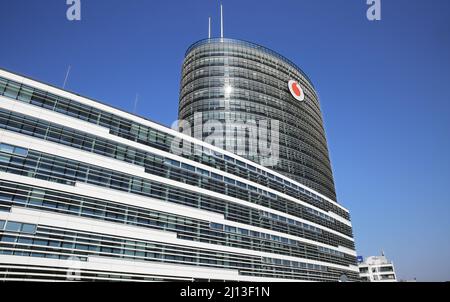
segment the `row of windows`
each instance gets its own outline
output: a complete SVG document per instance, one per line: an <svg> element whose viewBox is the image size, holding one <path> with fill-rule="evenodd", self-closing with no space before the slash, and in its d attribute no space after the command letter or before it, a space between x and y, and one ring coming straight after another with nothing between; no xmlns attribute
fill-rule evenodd
<svg viewBox="0 0 450 302"><path fill-rule="evenodd" d="M344 253L337 251L338 250L331 249L324 247L319 246L318 248L320 252L328 254L337 256L338 257L344 257Z"/></svg>
<svg viewBox="0 0 450 302"><path fill-rule="evenodd" d="M202 59L197 60L185 66L182 73L181 90L180 97L183 98L192 91L192 86L197 86L196 82L200 80L202 82L210 79L212 87L225 87L224 83L222 79L225 77L231 81L226 81L233 87L238 87L249 90L266 94L276 98L281 98L297 105L292 97L288 93L287 81L292 78L284 74L273 73L264 66L260 68L254 64L250 64L245 60L241 60L231 56L226 58L215 57L224 61L227 60L226 64L211 65L211 61L205 61ZM320 110L318 106L316 96L313 90L310 90L308 86L302 84L306 98L314 103L311 104L304 104L304 106L310 106L314 112L312 115L316 121L320 122Z"/></svg>
<svg viewBox="0 0 450 302"><path fill-rule="evenodd" d="M351 248L355 247L353 242L340 236L324 231L320 235L308 230L290 226L286 224L265 223L261 218L258 210L201 194L191 193L179 188L137 177L97 167L58 157L47 155L33 151L29 151L29 156L25 159L21 157L11 157L9 162L5 163L0 161L0 171L28 176L50 181L65 183L79 181L155 198L224 214L226 219L270 229L277 229L282 232L314 240L335 246L341 245Z"/></svg>
<svg viewBox="0 0 450 302"><path fill-rule="evenodd" d="M331 222L335 222L334 218L330 217L331 216L326 215L323 213L313 209L309 208L306 209L306 210L314 215L315 215Z"/></svg>
<svg viewBox="0 0 450 302"><path fill-rule="evenodd" d="M189 96L181 101L183 105L179 112L180 119L193 123L193 118L195 113L202 113L202 118L204 123L210 120L215 120L231 122L236 121L245 122L249 121L272 120L279 121L279 126L280 136L290 140L286 145L296 150L295 146L290 146L290 142L301 142L308 149L315 150L311 154L318 160L325 165L329 165L328 156L328 151L323 129L316 129L310 126L308 120L308 116L302 112L293 108L289 112L285 112L286 103L282 108L271 108L264 100L250 100L250 95L244 98L236 97L231 100L221 100L214 97ZM239 91L233 92L238 93Z"/></svg>
<svg viewBox="0 0 450 302"><path fill-rule="evenodd" d="M276 278L280 278L278 273L282 273L287 268L290 272L290 278L303 279L305 272L309 275L319 274L323 278L333 279L322 269L316 270L316 267L304 269L302 264L296 268L294 266L286 267L282 265L264 263L260 257L240 254L226 253L218 251L200 249L140 240L132 240L124 238L85 232L79 232L50 227L39 226L35 235L23 234L3 234L0 238L0 253L24 256L57 258L61 256L66 257L70 255L80 257L98 256L130 259L144 261L153 261L213 267L229 268L250 271L256 273L267 273Z"/></svg>
<svg viewBox="0 0 450 302"><path fill-rule="evenodd" d="M328 267L327 270L328 275L332 276L332 280L336 281L341 279L343 275L347 276L349 281L351 282L355 282L361 280L358 278L360 278L358 274L353 272L348 271L343 273L341 270ZM241 270L240 273L242 275L258 277L270 277L270 276L264 273L255 272L247 270ZM325 281L327 280L321 279L312 278L308 280L315 281ZM278 270L283 270L284 266L278 266Z"/></svg>
<svg viewBox="0 0 450 302"><path fill-rule="evenodd" d="M268 205L273 204L272 208L303 218L308 219L312 221L350 236L352 235L351 228L345 224L321 217L316 220L316 216L306 215L311 211L303 211L308 208L280 198L279 206L274 207L275 203L263 200L268 198L276 200L277 195L255 187L206 170L150 153L145 152L125 145L119 144L81 132L65 127L59 126L24 115L5 111L0 108L0 127L13 131L37 137L47 140L67 145L87 151L114 158L145 167L146 172L171 179L206 188L213 191L253 202ZM231 185L241 189L242 193L232 193ZM299 210L292 212L285 207L288 203ZM236 165L241 166L245 163L237 161Z"/></svg>
<svg viewBox="0 0 450 302"><path fill-rule="evenodd" d="M320 139L324 142L321 144L309 134L302 135L302 132L311 132L307 129L293 128L294 122L293 120L291 124L280 123L279 132L279 160L277 165L271 168L287 176L286 171L290 171L293 174L301 174L302 169L308 171L306 176L312 180L315 184L314 189L319 189L320 192L328 191L327 195L333 195L334 189L331 168L326 150L320 151L325 144L325 139ZM209 110L209 100L198 102L188 104L189 110L180 113L180 118L191 123L195 112L202 112L204 121L212 120L225 121L236 121L242 123L247 121L260 120L263 115L263 121L268 116L265 114L260 114L251 110L235 111L231 108L221 109L216 108ZM238 154L250 160L262 163L265 157L260 151L255 148L257 152L256 156L247 149L243 149L244 153L236 151L237 147L235 145L235 150L226 148L225 140L221 145L216 142L216 146ZM230 140L234 143L237 140L245 141L248 133L234 133L235 129L230 129L234 132L227 132L223 134L224 138ZM288 117L288 114L280 113L280 116L270 116L271 119L280 121ZM279 163L285 159L289 160L290 164L287 169L283 169ZM206 139L211 133L203 132L203 139ZM310 144L305 141L315 141Z"/></svg>
<svg viewBox="0 0 450 302"><path fill-rule="evenodd" d="M197 70L205 68L220 69L232 67L229 69L233 71L233 67L239 68L243 74L247 74L247 71L251 71L253 76L264 75L286 83L291 79L295 79L304 86L305 91L314 101L311 105L315 112L320 116L320 108L314 88L304 79L300 73L285 68L286 65L282 64L275 66L270 66L265 60L261 60L255 57L257 54L244 54L241 50L234 52L215 51L208 47L203 47L197 49L185 59L183 64L182 87L186 85L186 75L191 74Z"/></svg>
<svg viewBox="0 0 450 302"><path fill-rule="evenodd" d="M232 86L233 90L229 96L229 100L224 98L223 86L211 86L211 82L206 82L207 89L203 89L207 94L197 92L187 95L181 99L179 114L180 119L187 119L197 112L213 111L219 114L216 119L239 120L235 114L242 112L252 112L258 114L258 119L261 119L261 117L275 119L288 125L296 131L291 131L293 135L297 134L297 139L301 139L304 134L314 139L314 147L320 152L328 157L326 142L323 128L319 122L311 119L309 109L303 107L297 108L292 106L289 112L286 112L286 102L280 101L277 102L263 94L252 91L243 90L238 87ZM195 87L201 91L200 87Z"/></svg>
<svg viewBox="0 0 450 302"><path fill-rule="evenodd" d="M348 255L345 260L321 256L317 251L317 247L294 240L259 232L251 231L247 229L220 225L202 221L186 217L130 206L121 205L107 201L72 195L60 192L52 192L39 188L33 188L21 185L19 190L19 185L12 185L5 182L0 182L2 186L12 188L0 191L0 204L4 204L72 215L102 220L117 223L133 225L177 233L178 238L260 251L334 263L344 265L355 263L355 258Z"/></svg>
<svg viewBox="0 0 450 302"><path fill-rule="evenodd" d="M164 161L174 167L185 169L189 171L195 172L200 175L213 178L214 179L223 182L230 185L237 186L243 189L258 193L276 200L277 199L277 195L271 192L257 188L257 187L250 185L244 183L228 177L220 175L216 173L212 172L184 163L174 160L166 158Z"/></svg>
<svg viewBox="0 0 450 302"><path fill-rule="evenodd" d="M246 230L248 229L239 228L232 226L215 223L210 223L211 228L218 230L227 232L233 234L237 234L245 236L250 236L258 238L265 238L266 240L270 240L282 243L283 244L296 245L299 243L294 240L284 237L265 233ZM319 246L317 248L320 252L332 255L338 257L343 258L345 257L344 253L331 249ZM352 264L355 262L351 262Z"/></svg>
<svg viewBox="0 0 450 302"><path fill-rule="evenodd" d="M149 241L140 241L132 240L120 237L112 237L105 235L90 233L83 233L75 231L66 232L65 230L52 227L47 227L43 226L38 228L35 235L19 234L1 233L0 242L0 253L6 254L13 253L17 255L28 256L28 252L40 252L44 255L52 258L61 254L66 258L72 254L83 258L95 255L106 257L110 257L131 258L135 260L176 260L172 262L194 263L203 264L209 263L212 266L226 266L239 268L250 267L252 262L260 260L257 257L237 255L232 253L227 254L210 250L195 249L187 247L172 245Z"/></svg>
<svg viewBox="0 0 450 302"><path fill-rule="evenodd" d="M333 195L334 189L331 168L326 147L326 142L324 136L316 132L310 127L302 127L300 120L291 118L289 113L285 113L280 110L275 110L271 113L261 113L261 111L269 111L266 105L256 105L257 108L247 107L234 109L232 105L222 108L215 107L211 109L209 100L193 100L185 99L181 101L188 109L184 111L180 111L180 119L192 122L195 112L202 112L204 121L212 120L227 121L234 120L243 122L270 118L270 119L280 121L279 136L280 154L280 158L295 160L293 157L301 157L304 161L306 166L311 169L310 178L320 185L320 192L326 191L328 195ZM234 140L242 138L244 141L246 136L237 134L237 138L234 137L233 133L224 133L224 136ZM272 168L285 175L285 171L278 166ZM238 154L251 160L255 160L247 154ZM209 136L209 133L203 133L203 139ZM297 173L298 169L293 168L291 172ZM217 146L225 149L225 144Z"/></svg>
<svg viewBox="0 0 450 302"><path fill-rule="evenodd" d="M243 57L239 52L235 53L219 53L208 52L208 49L202 49L197 52L195 56L190 56L185 59L183 66L183 75L181 85L183 87L189 83L188 78L194 78L206 76L214 77L215 76L222 76L226 75L223 71L225 67L234 75L257 79L261 82L270 82L275 84L278 83L283 86L287 84L286 79L291 78L295 78L304 86L307 93L312 95L315 99L316 96L311 86L301 78L301 76L284 73L278 69L273 68L265 64L261 64L250 57ZM185 77L188 75L192 77Z"/></svg>
<svg viewBox="0 0 450 302"><path fill-rule="evenodd" d="M116 271L109 271L82 269L74 269L70 267L60 267L40 266L32 265L9 264L7 265L0 266L0 281L32 280L47 281L103 281L144 281L148 282L153 281L161 282L162 281L198 281L191 278L186 278L174 276L150 275L148 274L132 273L133 274ZM78 261L86 261L82 258L79 258Z"/></svg>
<svg viewBox="0 0 450 302"><path fill-rule="evenodd" d="M27 234L34 234L36 231L36 225L32 224L23 223L11 221L8 221L0 220L0 231L5 230L3 231L10 232L21 232Z"/></svg>
<svg viewBox="0 0 450 302"><path fill-rule="evenodd" d="M383 272L393 272L394 270L392 266L382 266L380 267L376 267L371 269L372 273ZM359 267L360 273L368 273L369 268L367 267Z"/></svg>
<svg viewBox="0 0 450 302"><path fill-rule="evenodd" d="M28 150L24 148L19 147L10 145L8 144L0 143L0 152L8 153L26 157L28 154Z"/></svg>
<svg viewBox="0 0 450 302"><path fill-rule="evenodd" d="M299 267L311 270L322 271L328 271L328 268L325 266L314 264L306 263L302 263L295 261L286 260L263 257L262 261L265 263L294 267L298 268Z"/></svg>
<svg viewBox="0 0 450 302"><path fill-rule="evenodd" d="M319 108L313 105L313 96L308 90L304 90L307 101L300 103L295 101L290 94L287 85L287 80L273 82L262 77L260 71L251 74L245 69L227 66L226 67L216 68L210 71L210 67L200 66L201 70L207 70L200 76L193 76L199 69L187 70L183 70L183 84L180 94L180 99L183 100L190 97L204 97L208 95L211 98L216 98L224 99L225 95L232 100L239 96L244 99L248 96L254 96L249 99L260 99L255 97L261 95L266 99L271 100L278 100L273 103L271 101L268 105L276 107L282 107L290 104L294 108L299 111L307 111L308 120L311 122L310 126L322 129L322 119ZM222 76L207 76L215 69L219 70ZM233 89L230 94L224 92L224 86L230 85ZM180 105L185 107L185 103L182 101Z"/></svg>
<svg viewBox="0 0 450 302"><path fill-rule="evenodd" d="M166 151L170 151L172 136L119 117L114 115L80 103L67 99L24 85L0 77L0 94L10 98L19 100L37 106L41 107L87 121L110 129L110 133L125 138ZM348 212L318 196L288 181L283 179L282 185L291 187L298 190L300 195L305 191L314 199L310 200L306 197L306 202L314 202L319 201L323 203L322 208L326 210L330 210L343 217L349 219ZM215 158L224 160L229 164L233 165L238 160L201 146L195 145L196 150L200 150L207 157L212 156ZM274 175L251 165L246 164L248 171L255 168L258 174L264 177L275 179ZM187 158L198 161L200 160L194 156L186 156ZM191 154L197 154L196 151Z"/></svg>
<svg viewBox="0 0 450 302"><path fill-rule="evenodd" d="M288 73L299 73L312 84L312 83L305 73L295 64L283 56L265 47L249 42L232 39L213 39L203 40L193 44L188 49L185 56L187 59L197 55L199 50L207 50L211 53L211 50L222 51L229 51L233 53L239 53L249 55L249 58L257 58L262 61L269 62L274 69L282 68Z"/></svg>
<svg viewBox="0 0 450 302"><path fill-rule="evenodd" d="M311 225L305 224L301 222L290 219L287 218L276 214L263 211L261 211L261 215L270 219L274 220L279 221L293 225L299 226L299 227L310 230L319 234L321 234L322 230Z"/></svg>
<svg viewBox="0 0 450 302"><path fill-rule="evenodd" d="M262 232L250 231L247 229L239 228L232 226L215 223L211 223L210 225L213 229L227 232L228 233L237 234L245 236L249 236L253 237L262 238L269 240L280 242L285 244L296 245L298 244L297 241L280 236L264 233Z"/></svg>
<svg viewBox="0 0 450 302"><path fill-rule="evenodd" d="M252 132L255 138L261 128L260 121L252 124L247 122L260 120L260 116L251 112L233 112L213 110L208 112L198 108L194 104L191 109L202 111L202 117L204 124L212 119L222 122L224 126L226 121L228 121L227 126L223 128L223 132L221 135L222 142L216 140L215 145L220 148L226 149L229 151L237 152L236 148L240 148L238 154L250 159L256 155L257 160L262 161L267 155L261 153L256 143L253 146L253 150L258 152L250 152L250 145L239 145L240 140L246 144L250 143L247 139ZM321 154L311 141L310 136L305 134L304 135L289 125L280 122L278 132L279 138L276 143L279 145L279 158L292 161L303 160L302 165L312 170L312 172L324 186L333 181L329 162L324 150ZM208 128L202 134L203 140L211 135ZM193 117L190 112L185 117L192 119L187 122L193 122ZM271 167L279 170L279 165ZM235 151L229 148L234 145ZM231 144L227 144L228 140ZM200 108L203 105L199 104ZM245 153L240 152L245 150ZM231 116L229 118L224 116ZM264 137L259 139L266 139Z"/></svg>

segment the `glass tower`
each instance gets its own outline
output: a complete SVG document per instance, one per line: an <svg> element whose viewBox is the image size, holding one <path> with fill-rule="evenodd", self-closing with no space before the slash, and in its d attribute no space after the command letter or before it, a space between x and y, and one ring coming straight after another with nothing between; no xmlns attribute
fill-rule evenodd
<svg viewBox="0 0 450 302"><path fill-rule="evenodd" d="M194 44L187 50L183 64L180 94L179 119L194 125L195 114L201 113L202 123L215 119L221 122L238 122L275 120L279 122L279 160L272 169L311 188L336 201L334 183L318 96L311 81L300 68L286 58L267 48L251 43L239 40L218 38L202 40ZM221 148L226 148L226 140L233 137L242 142L249 137L248 131L237 131L233 128L226 128ZM301 102L293 96L288 85L292 80L299 84L297 91L303 94ZM260 152L240 155L261 164ZM211 133L204 131L202 135L203 140Z"/></svg>

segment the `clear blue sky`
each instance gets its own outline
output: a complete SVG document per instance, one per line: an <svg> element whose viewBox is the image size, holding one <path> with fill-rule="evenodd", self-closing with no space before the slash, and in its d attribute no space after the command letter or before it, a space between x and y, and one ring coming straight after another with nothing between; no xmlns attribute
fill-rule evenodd
<svg viewBox="0 0 450 302"><path fill-rule="evenodd" d="M417 278L423 281L450 280L450 137L450 0L382 0L382 21L374 23L366 20L366 0L225 0L225 37L249 40L276 50L301 66L314 82L321 98L339 201L351 211L358 253L365 256L379 253L381 249L394 261L400 278ZM82 0L82 19L79 23L66 21L66 0L31 1L27 0L0 0L0 66L61 87L68 64L73 65L67 88L132 112L136 92L140 95L139 114L167 125L176 120L181 66L185 49L194 42L207 36L207 16L213 15L213 35L219 35L217 0L161 1Z"/></svg>

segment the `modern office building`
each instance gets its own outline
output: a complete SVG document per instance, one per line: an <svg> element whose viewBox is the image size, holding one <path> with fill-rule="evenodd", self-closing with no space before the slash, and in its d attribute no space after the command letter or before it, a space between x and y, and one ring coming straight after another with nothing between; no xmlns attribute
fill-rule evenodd
<svg viewBox="0 0 450 302"><path fill-rule="evenodd" d="M122 111L100 102L0 69L0 280L183 280L190 281L213 280L240 281L339 281L343 276L353 281L360 280L349 212L335 200L333 183L317 97L309 80L292 63L270 51L245 42L227 40L222 47L213 40L198 43L189 49L184 68L180 115L188 117L203 104L188 91L198 90L198 83L188 84L190 75L195 76L201 56L212 61L210 48L222 52L231 47L236 55L248 56L244 74L251 68L255 68L254 80L248 79L248 88L242 92L253 95L246 101L242 100L242 108L255 105L253 99L261 96L266 105L254 110L268 110L283 122L284 142L280 156L282 163L276 170L256 163L254 158L248 159L138 116ZM205 86L209 93L222 93L219 86L223 80L219 57L218 84ZM213 67L205 67L206 81L215 81ZM194 152L174 152L181 143ZM230 83L236 90L241 81L234 78ZM289 113L283 108L287 104L292 108ZM258 63L253 60L257 55L261 56ZM214 114L214 110L207 109L206 114Z"/></svg>
<svg viewBox="0 0 450 302"><path fill-rule="evenodd" d="M275 120L279 122L279 159L272 169L315 190L331 199L336 200L334 182L318 96L311 81L299 67L284 57L273 51L261 46L240 40L218 38L216 39L205 39L194 44L187 50L182 71L179 116L180 120L186 120L193 126L195 114L201 113L203 123L212 120L218 120L224 123ZM230 127L223 131L225 138L235 137L237 141L244 142L250 133ZM242 152L238 154L263 165L259 152ZM224 139L221 147L235 153L239 147L239 143L228 149ZM196 137L204 139L211 133L204 131L202 137Z"/></svg>
<svg viewBox="0 0 450 302"><path fill-rule="evenodd" d="M384 253L380 256L372 256L368 257L359 264L359 268L361 280L367 282L397 282L397 279L394 267L394 264L385 257Z"/></svg>

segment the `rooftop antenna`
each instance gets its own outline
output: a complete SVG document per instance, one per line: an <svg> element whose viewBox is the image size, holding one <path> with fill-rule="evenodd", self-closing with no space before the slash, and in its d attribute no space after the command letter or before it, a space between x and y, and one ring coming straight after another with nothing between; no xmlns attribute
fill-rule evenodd
<svg viewBox="0 0 450 302"><path fill-rule="evenodd" d="M71 65L69 65L67 70L63 85L63 87L61 88L65 89L67 82L71 69Z"/></svg>
<svg viewBox="0 0 450 302"><path fill-rule="evenodd" d="M223 18L223 6L221 2L220 6L221 22L221 37L223 40L224 34Z"/></svg>
<svg viewBox="0 0 450 302"><path fill-rule="evenodd" d="M208 20L208 39L211 39L211 17L209 17Z"/></svg>
<svg viewBox="0 0 450 302"><path fill-rule="evenodd" d="M138 101L139 101L139 94L137 93L135 98L133 110L133 114L136 114Z"/></svg>

